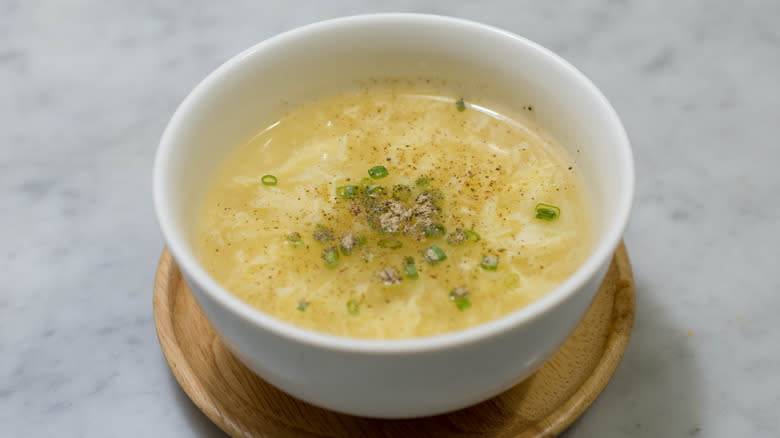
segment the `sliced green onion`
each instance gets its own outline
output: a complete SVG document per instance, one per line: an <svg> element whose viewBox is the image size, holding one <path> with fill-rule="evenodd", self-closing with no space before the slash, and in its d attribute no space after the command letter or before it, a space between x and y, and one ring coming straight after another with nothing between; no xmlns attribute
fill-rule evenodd
<svg viewBox="0 0 780 438"><path fill-rule="evenodd" d="M405 201L409 200L412 194L411 190L408 186L402 185L394 185L392 189L392 197L396 199L401 201Z"/></svg>
<svg viewBox="0 0 780 438"><path fill-rule="evenodd" d="M510 288L515 286L519 283L520 277L519 275L515 273L511 273L506 276L504 280L504 285L508 288Z"/></svg>
<svg viewBox="0 0 780 438"><path fill-rule="evenodd" d="M373 179L380 179L386 177L389 173L385 166L376 166L372 168L368 171L369 176Z"/></svg>
<svg viewBox="0 0 780 438"><path fill-rule="evenodd" d="M269 174L261 176L261 180L262 184L268 186L273 186L277 185L278 180L277 177L276 177L272 175Z"/></svg>
<svg viewBox="0 0 780 438"><path fill-rule="evenodd" d="M459 311L462 311L471 307L471 303L469 299L465 297L461 298L458 298L454 300L456 306Z"/></svg>
<svg viewBox="0 0 780 438"><path fill-rule="evenodd" d="M481 236L477 233L475 231L469 230L465 230L464 232L468 237L468 241L473 242L477 242L477 241L481 240Z"/></svg>
<svg viewBox="0 0 780 438"><path fill-rule="evenodd" d="M438 238L443 237L446 233L446 228L442 224L438 223L433 223L425 226L422 231L426 238Z"/></svg>
<svg viewBox="0 0 780 438"><path fill-rule="evenodd" d="M443 250L441 250L437 245L432 245L423 251L423 257L429 264L434 265L446 259L447 257Z"/></svg>
<svg viewBox="0 0 780 438"><path fill-rule="evenodd" d="M473 231L469 230L456 229L454 232L450 233L447 239L448 244L453 246L457 246L466 243L473 243L478 241L481 239L480 235Z"/></svg>
<svg viewBox="0 0 780 438"><path fill-rule="evenodd" d="M456 306L459 311L462 311L471 307L471 303L469 299L466 297L461 297L463 298L458 298L454 300L454 302Z"/></svg>
<svg viewBox="0 0 780 438"><path fill-rule="evenodd" d="M327 267L331 268L335 267L338 262L339 258L339 252L337 247L333 246L322 250L321 257Z"/></svg>
<svg viewBox="0 0 780 438"><path fill-rule="evenodd" d="M385 195L387 190L383 187L378 185L374 185L367 188L366 193L369 197L373 198L377 198Z"/></svg>
<svg viewBox="0 0 780 438"><path fill-rule="evenodd" d="M298 302L297 309L298 310L302 312L303 312L308 308L309 304L308 300L307 299L303 299Z"/></svg>
<svg viewBox="0 0 780 438"><path fill-rule="evenodd" d="M303 244L301 237L301 235L297 232L291 232L284 237L289 245L297 247Z"/></svg>
<svg viewBox="0 0 780 438"><path fill-rule="evenodd" d="M462 311L471 307L471 303L468 298L469 294L467 289L463 286L459 286L452 289L449 295L450 299L454 302L458 310Z"/></svg>
<svg viewBox="0 0 780 438"><path fill-rule="evenodd" d="M395 249L401 248L403 245L401 241L394 239L382 239L377 242L377 246L384 248Z"/></svg>
<svg viewBox="0 0 780 438"><path fill-rule="evenodd" d="M415 183L417 187L426 187L430 185L431 178L423 176L424 177L419 177L415 182Z"/></svg>
<svg viewBox="0 0 780 438"><path fill-rule="evenodd" d="M329 241L333 240L333 231L329 228L321 224L317 224L313 233L313 239L323 244Z"/></svg>
<svg viewBox="0 0 780 438"><path fill-rule="evenodd" d="M338 195L339 196L346 199L353 199L358 197L360 190L358 186L352 185L347 185L343 186L339 186L336 190Z"/></svg>
<svg viewBox="0 0 780 438"><path fill-rule="evenodd" d="M357 236L357 246L362 246L366 244L367 242L367 238L364 236Z"/></svg>
<svg viewBox="0 0 780 438"><path fill-rule="evenodd" d="M499 257L496 255L483 255L481 265L481 267L485 270L493 271L497 270L498 265L499 261Z"/></svg>
<svg viewBox="0 0 780 438"><path fill-rule="evenodd" d="M373 180L370 178L366 177L361 180L359 187L361 191L365 191L369 186L373 185Z"/></svg>
<svg viewBox="0 0 780 438"><path fill-rule="evenodd" d="M553 205L542 203L538 203L535 208L536 214L536 218L548 221L551 221L555 219L560 216L560 209Z"/></svg>
<svg viewBox="0 0 780 438"><path fill-rule="evenodd" d="M346 305L348 313L349 313L354 316L359 314L360 307L360 303L358 301L354 300L349 300Z"/></svg>
<svg viewBox="0 0 780 438"><path fill-rule="evenodd" d="M463 112L466 108L466 106L464 100L461 98L455 102L457 110L460 112Z"/></svg>
<svg viewBox="0 0 780 438"><path fill-rule="evenodd" d="M414 264L414 259L411 257L407 257L404 261L404 274L407 278L414 279L418 279L419 275L417 270Z"/></svg>

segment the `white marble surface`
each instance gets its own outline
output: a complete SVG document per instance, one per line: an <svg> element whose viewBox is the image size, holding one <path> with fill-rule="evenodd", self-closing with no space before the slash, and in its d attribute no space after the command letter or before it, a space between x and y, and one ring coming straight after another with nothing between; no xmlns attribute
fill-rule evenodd
<svg viewBox="0 0 780 438"><path fill-rule="evenodd" d="M625 238L635 267L638 313L631 344L611 383L588 411L564 433L564 437L780 436L780 171L780 1L762 1L585 1L537 2L512 0L490 3L450 1L384 1L380 7L368 1L292 2L1 0L0 5L0 417L0 437L224 436L188 400L172 377L160 351L152 319L152 281L162 244L153 215L150 189L153 154L164 125L182 98L202 77L233 54L273 34L320 19L372 11L418 11L468 17L520 33L560 53L589 75L615 105L633 139L638 173L635 213Z"/></svg>

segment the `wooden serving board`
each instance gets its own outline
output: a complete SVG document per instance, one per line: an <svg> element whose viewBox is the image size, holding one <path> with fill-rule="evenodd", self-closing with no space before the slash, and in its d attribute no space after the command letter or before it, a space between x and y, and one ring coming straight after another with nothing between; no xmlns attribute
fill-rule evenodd
<svg viewBox="0 0 780 438"><path fill-rule="evenodd" d="M344 415L316 407L287 395L259 378L234 357L215 334L167 250L161 256L154 287L154 317L161 348L176 379L195 404L215 423L232 437L426 437L444 437L523 438L556 436L580 416L602 391L613 374L629 341L635 314L635 293L631 268L625 247L622 242L614 256L604 281L584 319L561 349L533 375L508 391L477 405L447 414L410 420L380 420Z"/></svg>

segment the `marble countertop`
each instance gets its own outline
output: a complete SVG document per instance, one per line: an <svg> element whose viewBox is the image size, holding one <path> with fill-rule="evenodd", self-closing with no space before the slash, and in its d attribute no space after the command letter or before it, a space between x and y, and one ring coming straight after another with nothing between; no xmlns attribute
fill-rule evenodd
<svg viewBox="0 0 780 438"><path fill-rule="evenodd" d="M780 1L649 2L606 0L539 2L510 0L490 3L455 1L383 1L381 8L368 1L217 2L213 1L4 1L0 2L0 296L0 436L44 437L225 436L184 396L160 352L152 317L152 282L163 243L154 218L151 197L151 168L156 145L167 120L190 89L221 62L252 44L287 29L323 19L364 12L409 11L452 15L489 23L518 33L555 50L587 74L605 93L621 115L634 143L638 182L634 215L625 237L633 261L637 290L637 315L632 340L613 379L591 408L562 435L572 437L780 436L780 170L780 30Z"/></svg>

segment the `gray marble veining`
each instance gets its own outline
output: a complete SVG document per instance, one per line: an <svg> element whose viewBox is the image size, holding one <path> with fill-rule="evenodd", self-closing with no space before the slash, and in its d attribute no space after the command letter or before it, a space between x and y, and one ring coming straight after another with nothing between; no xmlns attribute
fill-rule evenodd
<svg viewBox="0 0 780 438"><path fill-rule="evenodd" d="M258 41L288 29L322 19L364 12L407 11L454 15L492 24L528 37L558 52L587 74L606 94L622 117L634 143L638 180L635 210L626 238L636 273L638 314L631 343L611 383L590 409L563 434L567 437L780 436L780 274L777 269L780 258L780 81L780 2L772 1L649 2L604 0L550 2L500 1L490 3L447 1L347 1L237 2L32 1L0 1L0 275L0 436L224 436L189 401L173 380L159 349L151 313L151 285L162 242L154 219L150 191L152 158L159 136L176 106L198 81L227 58Z"/></svg>

